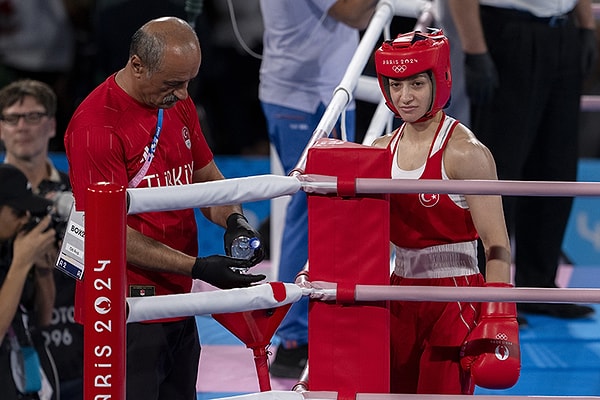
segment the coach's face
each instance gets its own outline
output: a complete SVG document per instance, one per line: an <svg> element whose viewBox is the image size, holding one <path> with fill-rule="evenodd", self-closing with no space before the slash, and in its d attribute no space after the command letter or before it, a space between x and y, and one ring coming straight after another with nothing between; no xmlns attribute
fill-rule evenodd
<svg viewBox="0 0 600 400"><path fill-rule="evenodd" d="M173 46L166 49L164 57L158 70L151 72L142 65L141 60L137 60L145 73L139 74L136 82L138 85L138 92L141 96L143 103L149 106L157 108L171 108L179 100L186 99L189 95L188 90L188 86L191 80L197 76L201 61L201 55L200 50L197 46L173 47Z"/></svg>

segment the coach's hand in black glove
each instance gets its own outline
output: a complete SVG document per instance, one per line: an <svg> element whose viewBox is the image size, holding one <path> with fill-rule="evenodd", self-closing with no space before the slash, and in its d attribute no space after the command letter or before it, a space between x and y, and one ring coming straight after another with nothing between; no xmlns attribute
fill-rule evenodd
<svg viewBox="0 0 600 400"><path fill-rule="evenodd" d="M482 105L489 103L491 100L495 90L499 84L498 74L494 62L488 52L480 54L469 54L465 53L465 77L467 93L472 103Z"/></svg>
<svg viewBox="0 0 600 400"><path fill-rule="evenodd" d="M225 251L228 256L231 256L231 246L234 239L241 236L246 236L249 238L257 237L261 242L260 246L254 250L254 255L248 260L244 260L251 266L256 265L264 259L265 255L264 247L262 243L261 236L255 229L251 227L246 218L242 214L234 213L228 217L226 222L227 226L224 236L224 245Z"/></svg>
<svg viewBox="0 0 600 400"><path fill-rule="evenodd" d="M206 257L198 257L192 269L192 278L199 279L216 287L222 289L230 289L235 288L248 287L255 283L265 279L267 277L261 274L253 275L234 271L232 268L246 269L252 266L249 260L238 259L226 256L218 255L213 255Z"/></svg>

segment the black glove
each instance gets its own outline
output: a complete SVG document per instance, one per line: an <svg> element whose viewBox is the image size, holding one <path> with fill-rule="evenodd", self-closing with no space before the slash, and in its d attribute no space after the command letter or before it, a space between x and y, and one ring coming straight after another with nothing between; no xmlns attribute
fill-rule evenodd
<svg viewBox="0 0 600 400"><path fill-rule="evenodd" d="M490 102L495 90L499 84L498 74L494 62L488 52L481 54L465 54L465 76L467 93L472 103L482 105Z"/></svg>
<svg viewBox="0 0 600 400"><path fill-rule="evenodd" d="M582 28L579 31L580 35L581 47L581 60L582 76L584 79L587 78L596 66L598 58L598 50L597 45L596 34L595 30Z"/></svg>
<svg viewBox="0 0 600 400"><path fill-rule="evenodd" d="M231 256L231 246L234 239L240 236L247 236L248 238L257 237L260 241L261 237L260 234L252 228L243 214L233 213L228 217L226 222L227 226L224 236L224 245L225 251L228 256ZM254 250L254 254L248 261L250 266L256 265L264 259L265 255L264 247L261 240L260 246Z"/></svg>
<svg viewBox="0 0 600 400"><path fill-rule="evenodd" d="M267 276L260 274L255 275L249 274L244 274L235 271L231 268L247 269L251 266L249 260L237 259L230 257L218 255L213 255L206 257L198 257L192 269L192 278L199 279L216 287L222 289L227 289L247 287L254 283L264 280Z"/></svg>

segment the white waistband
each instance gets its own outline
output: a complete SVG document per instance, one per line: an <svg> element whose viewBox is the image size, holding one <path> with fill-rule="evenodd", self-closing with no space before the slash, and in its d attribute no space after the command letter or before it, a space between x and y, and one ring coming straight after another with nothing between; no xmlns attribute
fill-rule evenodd
<svg viewBox="0 0 600 400"><path fill-rule="evenodd" d="M457 276L471 275L479 273L477 262L477 241L464 242L447 244L433 246L421 249L412 249L393 246L395 250L395 263L394 274L407 278L443 278Z"/></svg>

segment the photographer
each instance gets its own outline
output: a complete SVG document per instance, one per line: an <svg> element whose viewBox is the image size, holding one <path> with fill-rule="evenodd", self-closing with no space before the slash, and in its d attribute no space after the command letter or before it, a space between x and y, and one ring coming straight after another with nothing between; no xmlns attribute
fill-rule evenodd
<svg viewBox="0 0 600 400"><path fill-rule="evenodd" d="M48 156L49 141L56 135L56 122L55 117L57 102L55 94L49 86L36 80L18 80L0 89L0 138L4 143L6 150L5 163L13 165L23 172L31 184L34 193L52 201L54 206L52 224L58 233L56 242L62 239L72 197L68 175L56 169ZM56 287L56 300L48 305L51 309L50 325L43 330L43 336L55 359L61 385L61 400L79 400L83 398L82 374L83 368L83 327L73 321L75 280L54 268L54 280ZM58 245L48 255L48 263L53 264L56 258Z"/></svg>
<svg viewBox="0 0 600 400"><path fill-rule="evenodd" d="M50 226L50 216L43 217L38 224L27 231L23 229L33 214L44 214L51 206L51 202L32 193L30 184L24 174L11 165L0 165L0 341L0 396L3 400L24 399L56 399L57 385L49 353L38 330L49 323L52 311L48 304L53 304L55 293L52 270L54 264L47 262L49 254L54 251L55 241L55 232Z"/></svg>

